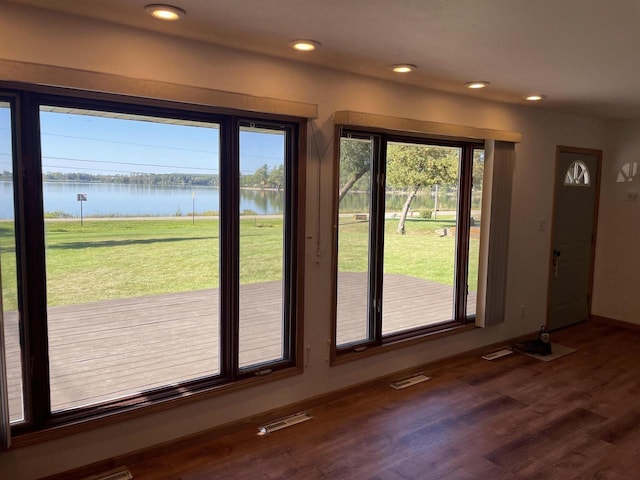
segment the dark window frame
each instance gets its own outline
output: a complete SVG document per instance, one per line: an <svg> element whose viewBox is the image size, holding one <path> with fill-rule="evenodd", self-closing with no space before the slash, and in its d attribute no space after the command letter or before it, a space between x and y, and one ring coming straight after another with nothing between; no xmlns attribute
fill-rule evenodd
<svg viewBox="0 0 640 480"><path fill-rule="evenodd" d="M470 229L470 216L473 173L473 156L475 150L484 150L484 143L477 140L439 137L406 132L389 131L382 129L337 125L335 131L334 180L334 246L332 264L332 346L331 357L332 363L359 358L387 350L460 331L475 327L475 314L466 315ZM384 249L384 233L386 157L387 144L391 142L452 147L461 149L458 183L459 195L457 205L457 218L454 287L454 318L446 322L416 328L387 335L382 334L382 309L374 306L381 305ZM369 338L337 346L337 282L339 255L339 213L338 194L340 187L340 146L342 138L369 139L372 144L370 219L372 223L369 233L368 262L368 282L367 315Z"/></svg>
<svg viewBox="0 0 640 480"><path fill-rule="evenodd" d="M302 372L303 338L304 206L306 155L306 120L297 117L220 109L214 106L192 105L166 101L48 87L0 83L0 99L12 105L13 158L18 294L18 308L20 313L25 421L12 425L12 434L18 440L43 432L50 437L53 427L64 433L66 426L74 432L78 423L91 429L91 422L117 421L215 395L230 390L255 385ZM220 222L220 322L221 362L219 375L158 389L152 392L90 406L52 414L49 393L45 247L39 119L40 105L74 108L206 122L220 125L220 177L221 199ZM237 174L239 162L239 133L241 126L250 126L286 131L285 164L285 188L283 292L284 359L238 368L239 336L238 288L239 284L239 178Z"/></svg>

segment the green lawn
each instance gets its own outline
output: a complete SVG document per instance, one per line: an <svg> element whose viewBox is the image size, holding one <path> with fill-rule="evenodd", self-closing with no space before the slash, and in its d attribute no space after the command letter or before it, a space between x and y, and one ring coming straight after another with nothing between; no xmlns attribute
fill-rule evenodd
<svg viewBox="0 0 640 480"><path fill-rule="evenodd" d="M218 265L219 248L218 219L198 219L193 226L191 219L154 220L95 220L87 219L82 227L77 221L47 221L46 226L46 240L47 296L49 305L60 305L218 287L219 278ZM407 221L407 235L395 234L396 220L388 220L385 238L385 273L401 273L452 285L454 244L452 237L443 237L437 231L452 225L454 221L443 219L434 220L412 219ZM282 265L282 220L263 218L241 220L241 284L281 279ZM367 222L340 226L340 271L366 271ZM0 222L0 247L2 271L3 299L5 311L15 309L17 303L14 244L11 222ZM475 289L477 259L471 271L471 289ZM477 258L478 240L471 240L472 257Z"/></svg>
<svg viewBox="0 0 640 480"><path fill-rule="evenodd" d="M453 286L455 242L453 236L443 236L443 230L456 225L452 218L440 218L436 220L426 219L407 219L405 236L396 233L398 221L393 219L386 219L384 243L384 256L385 274L404 274ZM343 218L339 230L339 271L356 271L365 272L367 268L367 251L368 247L367 230L370 225L366 222L351 222ZM469 288L474 291L477 287L478 255L479 240L471 238L470 247L471 262Z"/></svg>
<svg viewBox="0 0 640 480"><path fill-rule="evenodd" d="M15 310L17 303L16 272L16 254L15 250L13 222L4 221L0 221L0 263L3 307L5 311Z"/></svg>

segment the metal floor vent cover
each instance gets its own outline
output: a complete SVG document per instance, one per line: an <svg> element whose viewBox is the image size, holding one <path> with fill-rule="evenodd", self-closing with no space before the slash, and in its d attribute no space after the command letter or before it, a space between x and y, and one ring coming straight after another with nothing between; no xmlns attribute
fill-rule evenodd
<svg viewBox="0 0 640 480"><path fill-rule="evenodd" d="M300 413L275 421L260 427L259 432L260 434L264 434L271 433L275 431L295 425L309 420L313 418L309 413Z"/></svg>
<svg viewBox="0 0 640 480"><path fill-rule="evenodd" d="M128 469L124 468L118 468L118 469L105 472L85 478L84 480L132 480L133 476Z"/></svg>
<svg viewBox="0 0 640 480"><path fill-rule="evenodd" d="M431 379L431 377L421 374L394 382L390 384L391 387L397 390L403 389L429 380Z"/></svg>
<svg viewBox="0 0 640 480"><path fill-rule="evenodd" d="M513 354L513 350L509 348L505 348L486 354L481 357L482 358L486 360L493 360L507 356Z"/></svg>

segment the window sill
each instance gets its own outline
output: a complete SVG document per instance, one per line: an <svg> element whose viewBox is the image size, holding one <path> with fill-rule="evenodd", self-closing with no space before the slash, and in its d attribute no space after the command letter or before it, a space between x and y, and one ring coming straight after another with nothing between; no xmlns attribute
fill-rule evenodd
<svg viewBox="0 0 640 480"><path fill-rule="evenodd" d="M33 445L84 432L168 410L185 406L221 395L261 385L267 383L284 379L302 373L302 368L294 366L286 369L276 371L268 375L249 378L232 383L216 386L206 390L183 394L182 396L174 397L148 405L135 405L119 411L92 416L62 424L55 424L36 431L13 434L11 449L16 449Z"/></svg>
<svg viewBox="0 0 640 480"><path fill-rule="evenodd" d="M370 345L365 349L360 351L356 351L352 349L340 352L333 348L332 357L331 365L337 365L384 353L398 349L429 341L437 340L437 339L474 330L478 328L473 322L461 325L455 325L447 328L415 335L409 338L405 338L389 341L380 345Z"/></svg>

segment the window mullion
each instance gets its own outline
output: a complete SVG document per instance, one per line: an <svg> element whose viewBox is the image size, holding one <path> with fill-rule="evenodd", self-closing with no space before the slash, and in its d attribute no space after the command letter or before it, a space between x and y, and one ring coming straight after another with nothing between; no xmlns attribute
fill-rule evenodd
<svg viewBox="0 0 640 480"><path fill-rule="evenodd" d="M36 425L42 425L48 421L51 412L50 397L48 349L48 333L46 299L45 246L40 137L38 98L36 94L26 93L20 98L19 114L20 119L17 125L17 153L16 157L17 187L17 201L16 224L19 248L18 268L20 309L22 318L21 340L24 346L25 372L25 405L27 422Z"/></svg>
<svg viewBox="0 0 640 480"><path fill-rule="evenodd" d="M293 179L298 177L291 171L297 163L293 159L297 158L297 147L293 140L298 136L293 134L291 126L284 129L286 133L285 154L285 211L289 213L284 215L284 232L283 299L283 329L285 333L283 349L283 355L285 359L292 360L296 357L296 331L292 320L297 311L293 300L296 296L297 286L296 264L295 260L297 247L292 240L296 236L292 233L297 227L297 216L293 214L298 194L297 185L294 185Z"/></svg>
<svg viewBox="0 0 640 480"><path fill-rule="evenodd" d="M221 194L220 217L220 325L221 372L224 377L234 379L238 369L239 341L239 122L233 118L224 122L221 127L222 136L221 140L220 173L221 178L220 187Z"/></svg>
<svg viewBox="0 0 640 480"><path fill-rule="evenodd" d="M369 280L369 297L369 332L374 334L370 339L380 344L382 340L382 300L384 265L384 223L386 183L386 140L377 136L373 138L372 179L372 210L370 232Z"/></svg>

